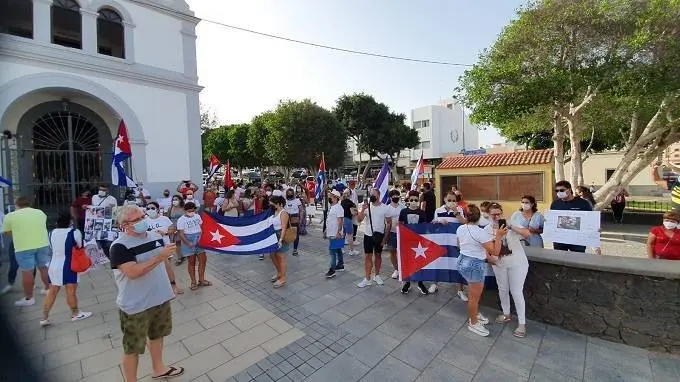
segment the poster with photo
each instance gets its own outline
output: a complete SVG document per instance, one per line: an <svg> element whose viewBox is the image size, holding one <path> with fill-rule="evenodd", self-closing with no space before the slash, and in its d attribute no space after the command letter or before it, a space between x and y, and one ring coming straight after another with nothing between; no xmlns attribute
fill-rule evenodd
<svg viewBox="0 0 680 382"><path fill-rule="evenodd" d="M113 212L111 207L89 207L86 212L86 215L84 227L84 239L87 243L92 240L97 240L112 241L119 235L115 234L111 234L114 228L114 223L112 218Z"/></svg>
<svg viewBox="0 0 680 382"><path fill-rule="evenodd" d="M545 214L545 219L543 237L545 241L586 246L596 248L600 248L600 226L601 220L600 211L582 211L560 210L548 210Z"/></svg>

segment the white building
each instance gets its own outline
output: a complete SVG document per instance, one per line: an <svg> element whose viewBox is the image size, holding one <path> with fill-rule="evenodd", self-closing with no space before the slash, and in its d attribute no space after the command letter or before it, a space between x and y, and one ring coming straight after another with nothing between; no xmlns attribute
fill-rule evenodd
<svg viewBox="0 0 680 382"><path fill-rule="evenodd" d="M479 130L477 126L470 123L463 108L452 99L441 100L440 105L433 105L416 108L411 111L411 119L412 127L417 130L420 137L420 145L411 151L410 160L418 160L422 149L424 159L435 159L442 158L468 150L474 150L479 149Z"/></svg>
<svg viewBox="0 0 680 382"><path fill-rule="evenodd" d="M201 180L201 166L199 92L196 61L195 27L199 21L183 0L1 0L0 6L0 130L5 132L2 142L2 174L14 182L13 193L33 196L42 208L64 208L85 188L96 187L97 183L110 183L112 142L122 118L127 126L133 157L131 165L132 178L143 182L155 197L165 188L175 189L178 181L189 177L199 185Z"/></svg>

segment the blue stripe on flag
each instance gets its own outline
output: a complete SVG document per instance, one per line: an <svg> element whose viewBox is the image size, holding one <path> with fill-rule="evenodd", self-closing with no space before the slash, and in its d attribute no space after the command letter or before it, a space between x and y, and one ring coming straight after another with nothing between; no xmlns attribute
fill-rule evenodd
<svg viewBox="0 0 680 382"><path fill-rule="evenodd" d="M205 212L216 221L221 224L229 226L238 227L244 227L248 226L253 225L267 219L272 215L272 211L268 209L260 213L249 216L234 217L219 215L206 211Z"/></svg>
<svg viewBox="0 0 680 382"><path fill-rule="evenodd" d="M0 177L0 186L6 186L10 187L12 186L12 182L8 179L1 176Z"/></svg>

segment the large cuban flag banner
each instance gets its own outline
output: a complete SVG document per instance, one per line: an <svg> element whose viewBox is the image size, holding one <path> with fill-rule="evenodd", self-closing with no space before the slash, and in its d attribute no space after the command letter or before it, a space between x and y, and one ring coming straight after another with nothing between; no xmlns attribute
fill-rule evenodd
<svg viewBox="0 0 680 382"><path fill-rule="evenodd" d="M222 216L206 212L202 212L202 233L198 243L199 247L221 253L236 255L251 255L275 252L278 248L278 240L270 218L271 210L262 213L246 217L232 217Z"/></svg>
<svg viewBox="0 0 680 382"><path fill-rule="evenodd" d="M456 223L440 224L428 223L407 225L399 224L397 233L398 249L399 280L404 281L429 281L446 282L466 284L465 280L457 270L457 262L460 251L457 246L456 230L462 224ZM495 278L491 266L487 264L485 284L489 287L496 287Z"/></svg>

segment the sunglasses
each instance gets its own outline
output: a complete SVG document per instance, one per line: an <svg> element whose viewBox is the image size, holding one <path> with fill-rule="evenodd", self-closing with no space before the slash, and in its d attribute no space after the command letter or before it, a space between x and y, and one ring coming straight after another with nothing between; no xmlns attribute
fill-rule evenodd
<svg viewBox="0 0 680 382"><path fill-rule="evenodd" d="M411 199L407 200L410 202L418 202L419 200L420 199L413 198Z"/></svg>
<svg viewBox="0 0 680 382"><path fill-rule="evenodd" d="M446 199L446 202L454 202L457 200L450 199Z"/></svg>
<svg viewBox="0 0 680 382"><path fill-rule="evenodd" d="M565 192L568 190L565 188L558 188L557 187L556 192Z"/></svg>
<svg viewBox="0 0 680 382"><path fill-rule="evenodd" d="M151 211L154 210L152 211L158 210L154 207L147 207L146 209L147 211Z"/></svg>

